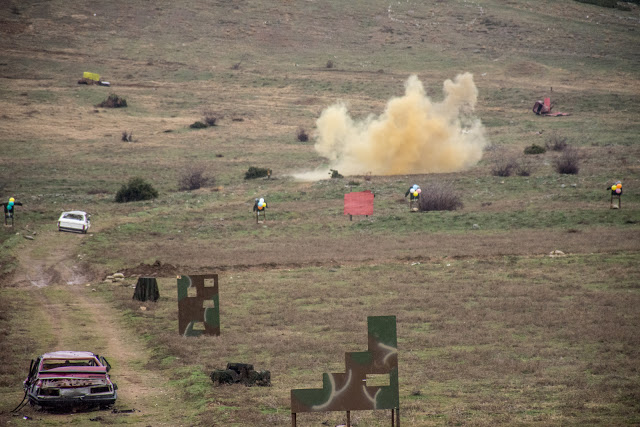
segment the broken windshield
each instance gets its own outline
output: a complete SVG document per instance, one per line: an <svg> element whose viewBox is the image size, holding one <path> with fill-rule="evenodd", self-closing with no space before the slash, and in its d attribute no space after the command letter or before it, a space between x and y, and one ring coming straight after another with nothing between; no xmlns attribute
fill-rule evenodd
<svg viewBox="0 0 640 427"><path fill-rule="evenodd" d="M62 367L67 367L90 366L98 366L95 359L91 358L87 358L85 359L47 359L42 362L42 370L49 370Z"/></svg>

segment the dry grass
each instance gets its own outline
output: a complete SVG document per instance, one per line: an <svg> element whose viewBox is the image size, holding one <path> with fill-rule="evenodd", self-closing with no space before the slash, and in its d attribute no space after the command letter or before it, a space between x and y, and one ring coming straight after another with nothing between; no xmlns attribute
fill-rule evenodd
<svg viewBox="0 0 640 427"><path fill-rule="evenodd" d="M242 406L246 414L228 413L229 421L277 425L286 424L290 388L319 386L322 372L343 372L343 352L366 349L366 316L380 314L397 314L398 322L401 399L403 420L412 425L431 425L442 419L449 423L510 424L537 421L561 424L570 420L601 424L621 422L638 409L637 396L640 384L634 372L640 341L635 332L640 325L635 307L640 303L637 284L640 280L633 256L557 258L442 259L418 264L384 264L368 267L314 268L225 273L221 275L222 336L185 339L177 336L175 279L160 279L161 300L142 313L130 298L131 290L122 287L114 294L117 306L134 312L134 323L141 333L152 334L156 357L147 365L175 372L179 367L201 366L205 374L230 362L250 363L272 372L273 388L260 390L238 386L211 388L206 395L210 407L201 415L205 418L216 413L215 405ZM358 419L367 425L384 425L384 414L361 412ZM339 414L304 415L305 424L340 418ZM268 406L278 412L267 415L257 409Z"/></svg>

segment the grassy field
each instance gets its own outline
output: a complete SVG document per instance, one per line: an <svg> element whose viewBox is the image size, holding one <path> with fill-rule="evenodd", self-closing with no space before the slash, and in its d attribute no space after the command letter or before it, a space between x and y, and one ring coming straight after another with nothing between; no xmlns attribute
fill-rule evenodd
<svg viewBox="0 0 640 427"><path fill-rule="evenodd" d="M0 4L0 197L18 199L16 225L0 232L0 423L15 425L22 419L8 413L20 400L29 359L53 349L97 350L111 359L121 395L115 409L137 409L134 413L89 412L54 415L27 408L21 413L45 425L104 423L143 425L289 425L289 389L319 387L323 372L343 372L344 352L366 350L366 316L396 314L398 321L400 400L403 425L634 425L640 423L638 351L640 260L640 121L640 7L608 9L572 1L377 1L243 1L68 2L53 0ZM317 119L326 107L343 100L355 120L381 115L389 98L402 96L408 75L416 74L435 103L443 100L442 82L464 72L472 72L478 91L477 115L489 143L477 165L458 172L345 177L304 183L291 175L330 165L314 149ZM191 339L178 337L175 274L219 272L222 336ZM451 186L465 204L461 210L410 214L403 192L413 184ZM272 372L271 388L213 387L207 374L229 362L249 363ZM561 152L524 155L526 146L548 144L559 137L578 150L581 170L575 175L560 175L553 167ZM151 182L160 194L156 200L116 204L115 192L134 175ZM374 216L349 219L342 214L344 193L371 189L376 195ZM92 213L92 232L84 236L56 232L55 224L61 210L81 209ZM158 275L162 299L156 304L131 302L136 275ZM179 178L195 164L216 181L200 190L179 191ZM530 112L534 102L547 96L569 117L539 117ZM387 412L352 413L353 426L388 426ZM344 413L301 414L299 425L342 424ZM492 170L503 160L527 165L530 176L493 176ZM610 210L608 186L618 179L624 183L623 209ZM268 222L257 225L250 211L256 196L269 201ZM99 73L112 87L77 85L84 70ZM128 108L115 109L95 107L112 93L127 99ZM272 179L243 180L249 166L273 169ZM195 131L188 126L208 113L217 117L217 126ZM124 284L102 283L105 276L120 270L128 276ZM308 142L297 141L299 128L312 135ZM120 140L123 131L133 132L133 143ZM565 257L549 258L554 249L567 253Z"/></svg>

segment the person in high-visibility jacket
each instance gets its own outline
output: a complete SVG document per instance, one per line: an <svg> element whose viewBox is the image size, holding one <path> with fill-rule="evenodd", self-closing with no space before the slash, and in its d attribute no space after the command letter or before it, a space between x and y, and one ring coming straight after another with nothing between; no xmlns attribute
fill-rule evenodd
<svg viewBox="0 0 640 427"><path fill-rule="evenodd" d="M5 219L5 225L9 224L8 223L8 219L11 218L11 225L13 225L14 215L15 210L14 207L17 206L22 206L22 202L16 202L14 198L12 197L11 197L8 202L2 204L4 209Z"/></svg>

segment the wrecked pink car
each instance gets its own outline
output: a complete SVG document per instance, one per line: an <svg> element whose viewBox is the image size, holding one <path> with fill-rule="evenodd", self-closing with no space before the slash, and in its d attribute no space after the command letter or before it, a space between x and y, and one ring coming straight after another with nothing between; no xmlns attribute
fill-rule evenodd
<svg viewBox="0 0 640 427"><path fill-rule="evenodd" d="M72 351L57 351L45 354L32 361L27 379L24 382L24 388L30 404L40 406L44 408L66 408L80 406L94 406L107 407L115 403L117 396L117 386L111 380L107 372L110 370L110 365L106 359L90 352Z"/></svg>

